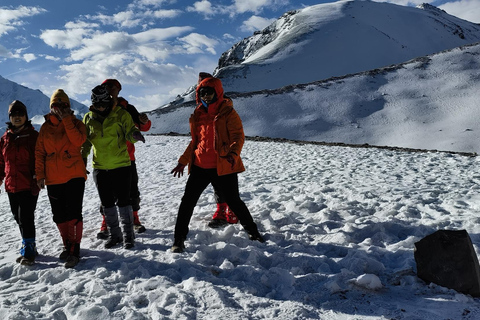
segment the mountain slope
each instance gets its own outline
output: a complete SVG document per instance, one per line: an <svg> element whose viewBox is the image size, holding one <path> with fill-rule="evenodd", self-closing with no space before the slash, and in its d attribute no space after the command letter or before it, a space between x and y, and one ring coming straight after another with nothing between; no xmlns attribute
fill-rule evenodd
<svg viewBox="0 0 480 320"><path fill-rule="evenodd" d="M304 140L380 145L467 152L478 152L480 148L480 96L480 76L478 72L480 68L480 43L478 43L419 58L397 65L305 84L293 85L274 90L265 90L247 93L231 94L235 107L242 119L246 135ZM186 102L180 105L173 105L168 108L159 109L151 113L153 125L151 133L165 133L170 132L189 133L188 118L194 107L194 102ZM459 130L450 123L460 124L463 129Z"/></svg>
<svg viewBox="0 0 480 320"><path fill-rule="evenodd" d="M34 124L39 125L44 122L43 115L49 112L50 97L45 95L39 90L34 90L18 84L0 76L0 105L3 106L3 112L0 112L0 128L2 135L6 126L5 122L9 121L8 112L8 105L14 100L21 100L27 107L29 116ZM72 108L77 116L85 114L88 110L86 106L70 98Z"/></svg>
<svg viewBox="0 0 480 320"><path fill-rule="evenodd" d="M332 77L364 71L403 62L413 58L480 41L480 26L452 16L433 6L424 4L416 8L369 1L342 1L334 3L321 4L285 14L274 23L260 32L238 43L221 56L215 74L223 80L226 91L243 92L265 89L273 89L290 84L311 82Z"/></svg>
<svg viewBox="0 0 480 320"><path fill-rule="evenodd" d="M424 4L415 8L385 3L366 1L340 1L335 3L321 4L286 13L275 22L263 30L239 42L221 56L214 74L222 79L226 92L246 92L279 88L287 85L312 82L383 67L404 62L414 58L473 43L480 41L480 25L469 22L450 15L434 6ZM194 85L167 106L174 106L194 99Z"/></svg>

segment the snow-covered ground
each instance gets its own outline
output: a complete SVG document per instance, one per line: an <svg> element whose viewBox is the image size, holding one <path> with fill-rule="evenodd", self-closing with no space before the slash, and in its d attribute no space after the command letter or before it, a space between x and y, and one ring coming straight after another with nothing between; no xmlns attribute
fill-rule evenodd
<svg viewBox="0 0 480 320"><path fill-rule="evenodd" d="M209 229L207 224L215 208L213 190L209 187L199 201L191 222L185 253L175 254L170 252L176 215L187 177L175 178L169 173L188 142L188 137L147 136L147 143L136 147L142 197L141 219L148 230L138 236L135 248L129 251L119 247L108 250L103 248L104 241L95 239L101 220L98 211L99 202L91 175L88 180L84 202L85 226L81 261L75 269L65 269L57 257L61 250L60 236L53 222L45 190L41 192L36 213L38 247L40 255L35 266L27 267L14 263L20 244L20 236L4 191L0 195L0 209L2 213L0 240L0 319L340 319L480 319L480 300L433 284L427 285L417 278L413 250L415 242L439 229L467 229L478 253L480 242L480 159L445 153L420 153L285 143L246 141L242 155L248 171L239 175L240 193L267 240L265 244L249 241L240 225L231 225L223 229Z"/></svg>

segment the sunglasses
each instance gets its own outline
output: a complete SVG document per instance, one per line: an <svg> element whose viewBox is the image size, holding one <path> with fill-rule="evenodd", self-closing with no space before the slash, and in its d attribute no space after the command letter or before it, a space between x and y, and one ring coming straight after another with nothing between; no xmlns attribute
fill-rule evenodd
<svg viewBox="0 0 480 320"><path fill-rule="evenodd" d="M110 105L110 103L108 102L101 102L93 104L94 108L99 109L105 109L109 107Z"/></svg>
<svg viewBox="0 0 480 320"><path fill-rule="evenodd" d="M53 108L57 108L61 109L66 108L69 106L67 103L55 102L57 103L54 103L50 106Z"/></svg>
<svg viewBox="0 0 480 320"><path fill-rule="evenodd" d="M202 87L199 91L199 96L201 97L210 95L215 94L215 92L214 88L210 87Z"/></svg>
<svg viewBox="0 0 480 320"><path fill-rule="evenodd" d="M20 116L18 117L26 116L26 113L24 111L20 111L20 110L18 111L14 111L9 113L9 117L13 117Z"/></svg>

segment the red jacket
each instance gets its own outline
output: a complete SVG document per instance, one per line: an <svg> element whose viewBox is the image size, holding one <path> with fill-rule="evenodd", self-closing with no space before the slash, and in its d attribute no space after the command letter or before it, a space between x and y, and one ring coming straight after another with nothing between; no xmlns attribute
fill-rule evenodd
<svg viewBox="0 0 480 320"><path fill-rule="evenodd" d="M242 122L236 111L234 110L232 100L223 96L223 88L219 79L211 77L202 81L197 88L197 95L200 88L207 86L215 88L217 97L217 101L208 106L208 111L206 111L204 105L199 104L190 118L190 131L192 136L192 140L179 160L179 164L189 165L189 172L192 164L205 168L216 168L218 176L234 173L243 172L245 169L242 161L240 155L245 139ZM235 160L235 164L233 168L229 162L224 158L230 154Z"/></svg>
<svg viewBox="0 0 480 320"><path fill-rule="evenodd" d="M132 117L133 120L138 129L143 132L149 131L151 127L151 122L149 119L147 123L143 124L140 122L139 117L140 113L138 111L133 105L129 104L127 100L122 97L118 97L118 105L122 106ZM134 144L128 141L126 143L128 152L130 157L130 161L135 161L135 148Z"/></svg>
<svg viewBox="0 0 480 320"><path fill-rule="evenodd" d="M38 137L38 133L29 122L21 132L13 133L9 128L0 139L0 181L5 180L5 190L9 193L31 190L32 194L37 195L39 192L35 177L35 145Z"/></svg>

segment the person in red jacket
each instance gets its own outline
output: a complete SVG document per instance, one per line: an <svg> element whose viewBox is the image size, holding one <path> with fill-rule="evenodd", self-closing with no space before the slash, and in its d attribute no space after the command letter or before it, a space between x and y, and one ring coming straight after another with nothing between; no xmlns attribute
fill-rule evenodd
<svg viewBox="0 0 480 320"><path fill-rule="evenodd" d="M217 190L214 186L214 196L217 204L217 208L213 215L212 220L207 225L212 228L217 228L222 227L228 224L234 224L238 223L238 218L226 203L225 198L223 195L222 190ZM205 72L200 72L197 85L199 85L204 79L214 77L210 74ZM201 103L201 99L197 94L196 99L197 105Z"/></svg>
<svg viewBox="0 0 480 320"><path fill-rule="evenodd" d="M221 190L228 206L234 211L243 227L247 232L250 240L265 241L258 231L257 226L244 202L240 198L238 187L238 173L245 171L240 155L245 139L242 122L238 114L234 109L232 100L225 96L220 79L212 77L207 77L197 86L196 93L201 101L190 118L190 126L191 140L184 153L179 159L178 164L171 172L174 176L182 177L185 166L188 165L189 176L178 212L174 234L174 241L171 251L177 253L183 252L185 248L184 242L189 230L188 226L195 206L200 196L207 186L211 183L217 190Z"/></svg>
<svg viewBox="0 0 480 320"><path fill-rule="evenodd" d="M83 217L82 213L85 182L87 178L85 165L80 151L83 144L87 140L86 128L83 122L75 117L70 107L70 101L67 95L62 89L58 89L51 95L50 106L51 112L45 116L45 121L40 129L35 150L35 169L38 185L42 190L46 186L54 220L60 232L64 246L63 252L59 256L60 260L65 260L65 268L72 268L78 264L80 255L80 244L83 233Z"/></svg>
<svg viewBox="0 0 480 320"><path fill-rule="evenodd" d="M137 109L133 105L129 104L127 100L118 96L122 88L120 82L116 79L107 79L102 82L102 86L106 88L107 92L111 95L115 102L115 104L120 106L126 110L131 116L137 128L143 132L149 131L151 127L151 122L145 113L139 113ZM142 233L146 231L146 228L141 224L138 213L140 206L140 194L138 186L138 174L135 160L135 145L128 141L126 143L131 162L131 182L130 199L133 212L134 224L134 228L137 233ZM108 239L109 233L103 212L103 208L99 207L102 214L102 222L100 231L97 235L97 239Z"/></svg>
<svg viewBox="0 0 480 320"><path fill-rule="evenodd" d="M5 181L5 189L8 194L11 210L18 225L23 239L20 254L16 261L24 265L33 265L37 254L35 239L36 236L34 210L35 212L39 191L35 176L35 145L38 137L38 133L33 127L30 120L28 120L27 108L21 101L15 100L9 106L9 120L7 130L0 140L0 185Z"/></svg>

